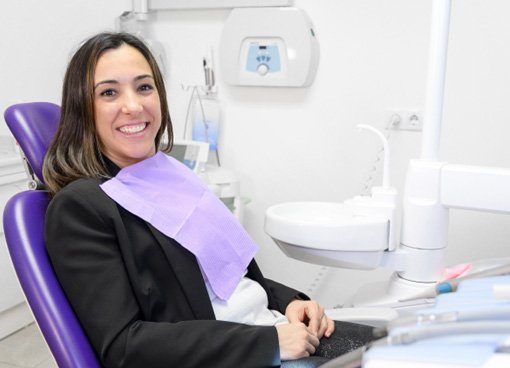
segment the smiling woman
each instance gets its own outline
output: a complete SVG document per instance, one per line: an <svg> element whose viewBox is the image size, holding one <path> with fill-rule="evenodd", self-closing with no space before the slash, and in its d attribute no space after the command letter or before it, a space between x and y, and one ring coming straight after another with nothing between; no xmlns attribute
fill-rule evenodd
<svg viewBox="0 0 510 368"><path fill-rule="evenodd" d="M139 51L129 45L123 45L117 49L108 50L100 57L97 63L94 76L94 89L95 123L97 133L99 137L101 151L118 166L122 168L138 162L154 155L156 151L154 142L161 125L161 109L158 91L155 86L150 65Z"/></svg>
<svg viewBox="0 0 510 368"><path fill-rule="evenodd" d="M45 237L48 253L60 282L102 365L106 367L269 367L292 361L310 368L372 340L372 327L334 323L319 304L298 291L263 277L254 259L258 247L235 217L192 171L166 154L159 146L163 133L168 130L170 148L172 132L164 84L155 60L145 45L134 36L122 33L103 33L88 39L71 59L64 81L60 124L44 163L44 177L53 196L46 214Z"/></svg>
<svg viewBox="0 0 510 368"><path fill-rule="evenodd" d="M44 175L50 193L54 194L72 181L84 177L107 178L111 176L105 166L105 157L106 140L115 136L111 130L122 127L118 125L107 128L101 123L102 135L98 130L98 122L109 120L111 124L120 124L120 115L124 115L124 133L150 128L151 133L157 132L152 137L152 154L158 148L165 152L169 152L173 141L172 127L166 99L166 92L163 78L156 61L146 45L140 40L132 35L120 33L102 33L87 40L73 56L68 66L63 84L60 123L57 132L45 158ZM163 147L159 147L164 132L168 134L168 143ZM121 102L125 105L115 109ZM135 161L127 160L123 165ZM137 114L136 109L144 110ZM148 154L150 150L146 149L144 153ZM144 155L139 153L139 159Z"/></svg>

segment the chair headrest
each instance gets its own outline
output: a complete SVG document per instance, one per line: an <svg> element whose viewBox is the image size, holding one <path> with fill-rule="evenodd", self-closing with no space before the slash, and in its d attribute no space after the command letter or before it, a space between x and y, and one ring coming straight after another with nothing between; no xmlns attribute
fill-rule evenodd
<svg viewBox="0 0 510 368"><path fill-rule="evenodd" d="M19 145L38 180L44 183L42 172L42 168L45 155L58 126L60 117L60 107L56 104L45 102L34 102L32 103L23 103L10 106L4 113L5 120L14 137Z"/></svg>

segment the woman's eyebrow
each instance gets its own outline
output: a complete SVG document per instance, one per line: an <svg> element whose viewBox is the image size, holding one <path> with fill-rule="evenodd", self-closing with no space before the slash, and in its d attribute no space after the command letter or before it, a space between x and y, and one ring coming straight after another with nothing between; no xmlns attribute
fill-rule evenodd
<svg viewBox="0 0 510 368"><path fill-rule="evenodd" d="M104 80L99 82L94 85L94 89L95 89L99 86L103 84L118 84L119 82L115 80Z"/></svg>
<svg viewBox="0 0 510 368"><path fill-rule="evenodd" d="M104 80L99 82L94 85L94 89L103 84L118 84L120 83L116 80L110 79L112 80ZM133 81L137 81L148 78L153 79L154 79L152 75L148 74L144 74L142 75L136 76Z"/></svg>
<svg viewBox="0 0 510 368"><path fill-rule="evenodd" d="M148 78L154 79L152 75L148 74L143 74L145 75L141 75L134 78L135 82L136 81L143 79Z"/></svg>

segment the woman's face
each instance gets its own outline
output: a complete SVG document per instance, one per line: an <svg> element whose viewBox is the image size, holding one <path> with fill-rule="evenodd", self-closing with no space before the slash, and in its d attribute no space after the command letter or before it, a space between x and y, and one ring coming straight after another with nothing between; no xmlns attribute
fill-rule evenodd
<svg viewBox="0 0 510 368"><path fill-rule="evenodd" d="M105 51L98 60L94 75L94 103L95 127L100 140L100 146L103 153L121 168L131 165L154 155L156 150L155 143L155 138L161 125L161 107L158 93L150 66L142 54L136 49L124 43L118 48Z"/></svg>

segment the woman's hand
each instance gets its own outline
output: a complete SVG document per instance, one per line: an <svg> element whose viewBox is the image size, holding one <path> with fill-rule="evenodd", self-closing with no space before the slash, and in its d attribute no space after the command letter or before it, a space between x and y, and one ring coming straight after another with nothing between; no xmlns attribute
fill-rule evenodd
<svg viewBox="0 0 510 368"><path fill-rule="evenodd" d="M334 330L334 321L327 317L324 312L324 308L314 301L293 300L286 308L285 314L290 323L299 322L303 323L308 326L308 331L319 339L323 337L330 337Z"/></svg>
<svg viewBox="0 0 510 368"><path fill-rule="evenodd" d="M279 343L280 353L280 360L292 360L310 356L315 353L316 349L319 344L319 339L314 335L310 333L305 324L298 322L293 323L287 323L276 325Z"/></svg>

